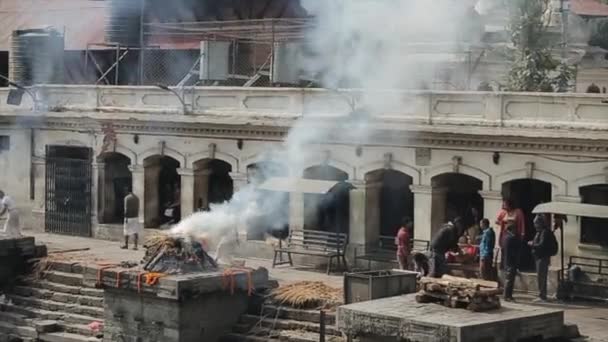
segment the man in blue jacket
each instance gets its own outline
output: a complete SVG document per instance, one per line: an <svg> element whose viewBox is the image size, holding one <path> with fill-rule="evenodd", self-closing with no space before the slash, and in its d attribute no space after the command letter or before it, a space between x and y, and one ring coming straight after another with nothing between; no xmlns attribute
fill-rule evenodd
<svg viewBox="0 0 608 342"><path fill-rule="evenodd" d="M493 264L495 241L495 233L491 226L490 228L490 223L488 219L484 218L480 223L480 227L482 230L481 239L479 248L480 252L480 275L482 279L487 280L494 280L493 269Z"/></svg>

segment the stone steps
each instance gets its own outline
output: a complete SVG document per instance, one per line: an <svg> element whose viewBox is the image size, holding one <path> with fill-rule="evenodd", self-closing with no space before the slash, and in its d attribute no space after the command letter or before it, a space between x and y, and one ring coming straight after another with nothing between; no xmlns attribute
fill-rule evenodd
<svg viewBox="0 0 608 342"><path fill-rule="evenodd" d="M84 279L82 274L57 271L47 271L43 273L43 279L48 280L46 281L65 285L79 287L83 287L83 279Z"/></svg>
<svg viewBox="0 0 608 342"><path fill-rule="evenodd" d="M16 325L20 325L24 326L30 324L29 320L30 320L27 316L17 313L5 311L0 311L0 322L5 322Z"/></svg>
<svg viewBox="0 0 608 342"><path fill-rule="evenodd" d="M28 282L27 287L52 291L59 293L63 293L67 294L78 295L103 298L105 292L101 289L91 288L86 287L72 286L51 282L44 280L33 282Z"/></svg>
<svg viewBox="0 0 608 342"><path fill-rule="evenodd" d="M12 335L17 336L23 338L29 338L34 339L38 337L38 334L35 328L27 326L16 325L8 322L0 321L0 333L8 335Z"/></svg>
<svg viewBox="0 0 608 342"><path fill-rule="evenodd" d="M77 304L67 304L62 302L58 302L53 300L41 299L34 297L25 297L11 294L7 296L16 304L42 309L44 310L90 316L102 321L104 317L104 309L99 307L85 306Z"/></svg>
<svg viewBox="0 0 608 342"><path fill-rule="evenodd" d="M90 337L64 332L56 332L54 333L41 334L38 338L38 341L43 342L101 342L102 340L98 338L94 337Z"/></svg>
<svg viewBox="0 0 608 342"><path fill-rule="evenodd" d="M27 286L16 286L13 291L14 294L25 297L33 297L69 304L74 304L103 308L103 297L97 297L82 295L77 295L63 292L59 292Z"/></svg>
<svg viewBox="0 0 608 342"><path fill-rule="evenodd" d="M251 315L243 315L240 322L250 327L256 326L257 325L262 327L280 331L289 330L293 330L302 331L319 334L320 330L320 324L316 323L303 321L286 319L281 319L267 316L263 317ZM334 325L328 325L325 327L326 335L342 336L341 334Z"/></svg>
<svg viewBox="0 0 608 342"><path fill-rule="evenodd" d="M320 314L319 310L311 310L297 309L288 307L273 305L265 304L262 311L262 315L268 317L294 320L308 322L316 323L320 323ZM325 319L326 325L334 325L336 320L336 316L334 312L326 312Z"/></svg>

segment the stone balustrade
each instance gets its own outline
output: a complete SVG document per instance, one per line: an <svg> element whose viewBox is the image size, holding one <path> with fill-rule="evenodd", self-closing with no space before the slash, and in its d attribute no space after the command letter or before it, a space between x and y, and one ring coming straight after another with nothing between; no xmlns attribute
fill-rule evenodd
<svg viewBox="0 0 608 342"><path fill-rule="evenodd" d="M39 111L43 113L64 112L106 112L140 114L161 114L197 116L211 114L217 116L261 117L259 116L288 118L304 116L337 117L353 112L353 108L365 110L373 116L390 121L407 121L427 124L481 125L485 126L565 128L569 127L599 130L608 129L608 96L600 94L554 93L468 92L386 91L337 90L319 89L284 88L202 87L176 89L186 102L185 112L176 94L154 87L62 85L32 87L40 100ZM33 107L31 98L25 94L21 106L13 106L6 104L8 89L1 89L0 94L0 115L14 115L13 113L31 113Z"/></svg>

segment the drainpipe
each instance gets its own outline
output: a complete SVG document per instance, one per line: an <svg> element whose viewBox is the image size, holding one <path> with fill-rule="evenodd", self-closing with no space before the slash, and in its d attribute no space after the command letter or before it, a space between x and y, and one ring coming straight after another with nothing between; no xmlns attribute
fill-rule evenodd
<svg viewBox="0 0 608 342"><path fill-rule="evenodd" d="M30 172L30 200L35 200L35 169L34 165L35 151L35 130L34 128L30 128L30 166L29 164Z"/></svg>

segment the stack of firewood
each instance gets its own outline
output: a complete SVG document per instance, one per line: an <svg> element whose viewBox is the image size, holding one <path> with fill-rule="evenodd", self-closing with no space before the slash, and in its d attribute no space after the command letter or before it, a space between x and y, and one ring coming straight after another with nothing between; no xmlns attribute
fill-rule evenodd
<svg viewBox="0 0 608 342"><path fill-rule="evenodd" d="M460 278L445 275L441 278L435 278L423 277L419 284L420 290L416 296L417 303L438 303L451 308L464 308L473 311L486 311L500 308L500 301L498 296L502 291L496 282L473 279Z"/></svg>

